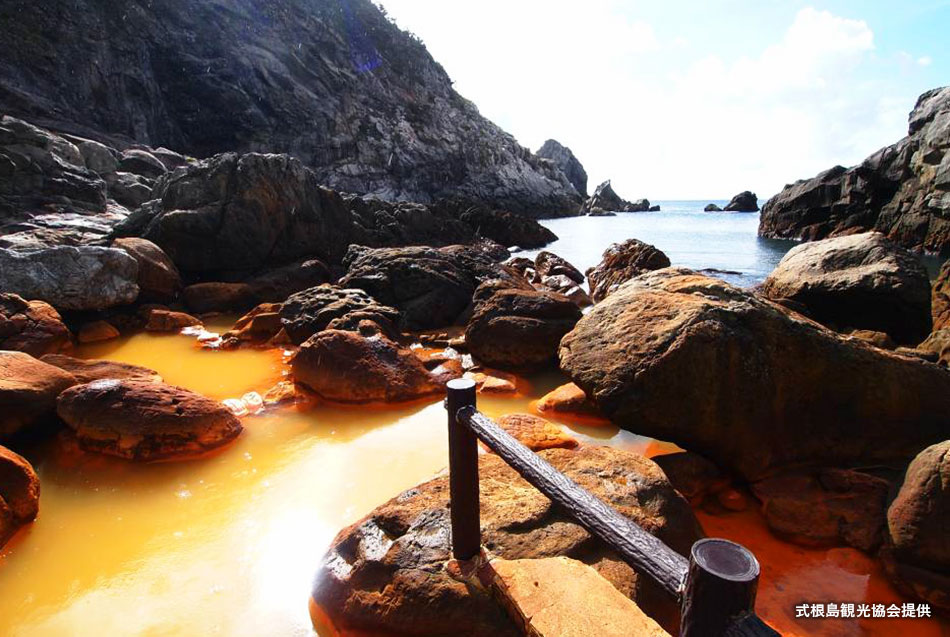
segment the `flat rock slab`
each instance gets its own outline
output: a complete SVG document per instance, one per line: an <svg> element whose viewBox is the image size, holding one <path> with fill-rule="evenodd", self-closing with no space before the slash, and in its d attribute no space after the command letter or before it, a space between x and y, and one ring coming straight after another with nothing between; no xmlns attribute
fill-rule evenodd
<svg viewBox="0 0 950 637"><path fill-rule="evenodd" d="M512 560L493 559L490 564L493 590L509 611L513 619L529 637L648 637L669 635L634 602L620 592L593 568L581 562L564 557Z"/></svg>

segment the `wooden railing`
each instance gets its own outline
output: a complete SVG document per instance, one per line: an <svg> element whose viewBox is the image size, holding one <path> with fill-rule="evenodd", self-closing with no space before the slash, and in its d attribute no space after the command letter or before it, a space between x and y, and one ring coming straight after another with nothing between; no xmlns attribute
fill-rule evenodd
<svg viewBox="0 0 950 637"><path fill-rule="evenodd" d="M702 539L694 544L687 559L585 490L519 442L491 420L476 410L476 387L474 381L459 379L448 382L446 404L448 412L452 546L454 558L468 561L481 553L477 440L481 441L547 497L566 511L584 528L611 548L636 571L650 577L681 606L681 637L750 637L779 635L753 613L760 568L755 556L743 546L724 539Z"/></svg>

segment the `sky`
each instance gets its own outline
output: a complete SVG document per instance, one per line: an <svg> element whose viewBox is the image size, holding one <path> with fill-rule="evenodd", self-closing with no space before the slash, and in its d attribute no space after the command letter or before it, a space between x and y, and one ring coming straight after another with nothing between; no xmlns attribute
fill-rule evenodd
<svg viewBox="0 0 950 637"><path fill-rule="evenodd" d="M400 28L416 33L453 79L457 91L477 105L481 113L514 135L521 144L536 150L550 137L570 147L589 172L589 190L608 178L625 199L726 199L743 190L753 190L764 200L787 184L839 164L850 166L907 134L907 116L921 92L950 83L950 0L843 0L826 2L786 0L625 0L380 0Z"/></svg>

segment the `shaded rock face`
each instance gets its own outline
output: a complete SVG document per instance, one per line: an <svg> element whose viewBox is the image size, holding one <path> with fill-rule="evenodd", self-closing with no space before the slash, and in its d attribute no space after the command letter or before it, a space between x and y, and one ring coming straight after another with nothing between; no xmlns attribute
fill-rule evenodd
<svg viewBox="0 0 950 637"><path fill-rule="evenodd" d="M936 331L946 328L950 328L950 260L943 265L938 277L933 285L932 292L932 306L933 328Z"/></svg>
<svg viewBox="0 0 950 637"><path fill-rule="evenodd" d="M504 369L520 370L536 368L555 363L557 359L557 349L562 337L570 331L582 316L581 310L568 298L556 293L521 289L508 289L494 292L476 303L475 310L466 327L465 340L471 354L479 361L489 366Z"/></svg>
<svg viewBox="0 0 950 637"><path fill-rule="evenodd" d="M843 338L788 310L723 282L682 269L671 268L643 275L627 283L592 309L560 343L560 366L615 424L638 433L669 441L703 455L753 482L790 465L847 466L904 462L922 447L950 437L950 376L940 367Z"/></svg>
<svg viewBox="0 0 950 637"><path fill-rule="evenodd" d="M33 521L37 516L39 509L40 485L39 480L33 468L27 460L7 448L0 446L0 549L20 527Z"/></svg>
<svg viewBox="0 0 950 637"><path fill-rule="evenodd" d="M921 96L910 116L909 135L897 143L880 150L852 169L837 166L810 179L791 184L764 205L758 233L765 237L813 240L876 229L904 247L950 254L950 146L950 87L930 90Z"/></svg>
<svg viewBox="0 0 950 637"><path fill-rule="evenodd" d="M38 360L23 352L0 351L0 440L4 440L23 431L27 431L35 425L41 425L54 414L57 396L63 391L76 383L76 379L70 374L63 370Z"/></svg>
<svg viewBox="0 0 950 637"><path fill-rule="evenodd" d="M312 597L339 629L387 632L416 636L456 634L460 625L473 637L519 634L487 590L460 582L444 565L450 557L449 484L445 475L402 493L338 535L319 569ZM656 590L525 481L493 453L479 456L480 500L483 546L502 559L527 559L566 556L588 563L652 617L666 619L675 612ZM547 462L684 555L702 532L687 502L674 491L658 466L640 455L604 447L582 447L576 450L555 449L539 452Z"/></svg>
<svg viewBox="0 0 950 637"><path fill-rule="evenodd" d="M642 199L636 202L624 201L613 189L609 180L599 185L592 196L586 200L581 209L581 214L589 214L596 211L607 212L646 212L651 210L650 202L646 199Z"/></svg>
<svg viewBox="0 0 950 637"><path fill-rule="evenodd" d="M475 290L481 282L491 279L516 277L503 269L496 257L507 258L507 251L501 255L493 255L476 246L450 246L440 249L421 247L369 249L354 245L346 257L347 273L339 282L342 287L362 289L382 304L398 309L401 316L401 327L410 331L443 327L454 324L471 304Z"/></svg>
<svg viewBox="0 0 950 637"><path fill-rule="evenodd" d="M281 306L279 312L282 325L293 343L301 344L314 335L328 328L335 322L346 324L351 324L360 320L370 320L380 324L394 326L400 324L400 315L398 310L381 304L362 290L341 288L333 285L321 285L292 295Z"/></svg>
<svg viewBox="0 0 950 637"><path fill-rule="evenodd" d="M756 194L749 191L745 191L735 196L723 209L724 211L733 212L755 212L759 211L758 200Z"/></svg>
<svg viewBox="0 0 950 637"><path fill-rule="evenodd" d="M41 301L27 301L14 294L0 293L0 349L21 351L36 357L49 353L64 351L71 347L71 335L58 312L48 303Z"/></svg>
<svg viewBox="0 0 950 637"><path fill-rule="evenodd" d="M144 239L130 237L117 239L113 242L112 247L123 250L136 260L138 264L138 276L137 281L140 291L139 301L147 302L169 302L177 299L182 287L182 282L177 268L168 256L156 244Z"/></svg>
<svg viewBox="0 0 950 637"><path fill-rule="evenodd" d="M139 289L137 284L138 266L134 259L120 249L85 247L60 247L24 252L0 249L0 289L31 299L44 300L60 310L98 310L131 303L138 297Z"/></svg>
<svg viewBox="0 0 950 637"><path fill-rule="evenodd" d="M239 420L222 404L188 390L161 383L146 381L107 379L73 387L63 392L57 400L57 413L73 432L81 449L133 460L146 461L199 455L226 444L238 436L243 429Z"/></svg>
<svg viewBox="0 0 950 637"><path fill-rule="evenodd" d="M887 512L888 527L894 560L888 569L900 584L918 597L944 609L950 609L950 535L947 531L950 526L950 441L945 441L923 450L908 467L902 488Z"/></svg>
<svg viewBox="0 0 950 637"><path fill-rule="evenodd" d="M917 351L926 353L942 365L950 367L950 327L934 331L919 347Z"/></svg>
<svg viewBox="0 0 950 637"><path fill-rule="evenodd" d="M350 403L379 402L403 402L440 393L444 389L411 351L401 348L384 336L380 335L367 336L347 331L329 329L316 334L305 342L294 356L291 362L294 377L297 382L306 386L327 400Z"/></svg>
<svg viewBox="0 0 950 637"><path fill-rule="evenodd" d="M459 195L520 213L552 215L575 212L581 200L561 171L531 154L453 90L451 80L418 39L396 28L370 0L348 0L343 3L297 0L266 7L252 0L157 2L134 0L119 12L98 2L60 0L0 8L6 45L0 55L0 110L79 135L128 139L152 146L166 146L201 158L226 151L291 153L316 172L319 182L337 190L374 194L390 200L431 201L441 196ZM53 45L60 55L46 55Z"/></svg>
<svg viewBox="0 0 950 637"><path fill-rule="evenodd" d="M112 379L157 382L162 382L161 376L153 370L147 368L126 363L104 360L80 359L65 355L55 354L48 354L41 358L42 362L59 368L71 374L76 380L76 384L84 384L100 380Z"/></svg>
<svg viewBox="0 0 950 637"><path fill-rule="evenodd" d="M558 169L562 171L577 192L585 199L588 195L587 190L588 176L583 166L573 153L570 148L564 146L555 140L549 138L536 153L538 157L552 161Z"/></svg>
<svg viewBox="0 0 950 637"><path fill-rule="evenodd" d="M917 345L931 332L931 287L927 272L914 255L895 245L880 233L873 232L825 240L796 246L782 260L762 285L762 294L775 301L785 303L827 326L842 332L853 329L884 332L900 344Z"/></svg>
<svg viewBox="0 0 950 637"><path fill-rule="evenodd" d="M596 303L602 300L621 284L648 271L663 269L670 266L670 260L664 253L653 246L635 239L630 239L625 242L611 245L604 253L601 262L596 266L588 270L587 275L592 298Z"/></svg>

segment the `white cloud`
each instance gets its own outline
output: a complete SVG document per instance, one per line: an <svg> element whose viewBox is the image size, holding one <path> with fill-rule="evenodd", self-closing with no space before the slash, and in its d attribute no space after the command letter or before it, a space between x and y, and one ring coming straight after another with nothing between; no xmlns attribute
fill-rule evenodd
<svg viewBox="0 0 950 637"><path fill-rule="evenodd" d="M917 64L921 66L926 67L931 65L933 61L930 56L923 56L917 59Z"/></svg>
<svg viewBox="0 0 950 637"><path fill-rule="evenodd" d="M384 3L400 24L418 33L456 81L456 88L479 106L480 110L534 150L550 136L572 147L587 169L593 184L611 177L620 194L629 198L726 197L750 187L766 197L794 179L810 176L837 163L853 163L904 134L906 114L917 95L894 96L865 68L877 63L874 34L866 22L810 8L800 9L777 41L735 59L708 52L689 58L694 48L675 30L630 18L631 11L618 0L590 0L582 7L572 0L482 0L476 9L460 15L458 4L441 0L388 0Z"/></svg>

